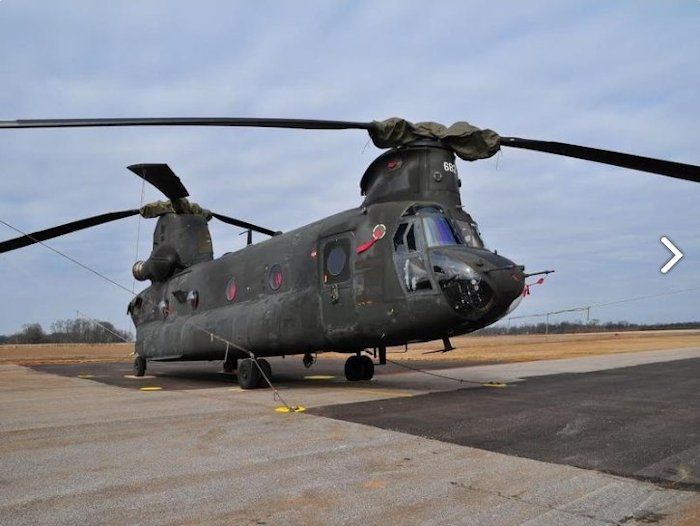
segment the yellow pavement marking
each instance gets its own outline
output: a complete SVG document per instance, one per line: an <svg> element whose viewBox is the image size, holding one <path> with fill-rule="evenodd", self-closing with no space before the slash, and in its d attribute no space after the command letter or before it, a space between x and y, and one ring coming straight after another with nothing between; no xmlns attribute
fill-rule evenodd
<svg viewBox="0 0 700 526"><path fill-rule="evenodd" d="M162 390L162 387L158 387L154 386L155 387L141 387L140 390L143 391L158 391Z"/></svg>
<svg viewBox="0 0 700 526"><path fill-rule="evenodd" d="M305 411L305 407L301 406L292 407L284 406L280 406L275 408L275 411L279 413L292 413L303 412Z"/></svg>
<svg viewBox="0 0 700 526"><path fill-rule="evenodd" d="M326 375L311 375L309 376L304 376L304 380L332 380L336 378L336 376Z"/></svg>
<svg viewBox="0 0 700 526"><path fill-rule="evenodd" d="M490 381L491 382L483 383L482 386L487 387L499 388L503 388L507 387L507 384L498 382Z"/></svg>

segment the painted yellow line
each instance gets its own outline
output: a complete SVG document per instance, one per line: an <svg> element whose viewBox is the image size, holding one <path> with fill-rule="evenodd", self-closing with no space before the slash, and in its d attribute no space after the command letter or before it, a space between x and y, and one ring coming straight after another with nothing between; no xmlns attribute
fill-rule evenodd
<svg viewBox="0 0 700 526"><path fill-rule="evenodd" d="M78 374L77 377L83 379L89 379L94 377L93 375L89 374Z"/></svg>
<svg viewBox="0 0 700 526"><path fill-rule="evenodd" d="M162 387L158 387L154 386L155 387L141 387L140 390L143 391L158 391L162 390Z"/></svg>
<svg viewBox="0 0 700 526"><path fill-rule="evenodd" d="M309 376L304 376L304 380L332 380L336 378L336 376L324 375L311 375Z"/></svg>
<svg viewBox="0 0 700 526"><path fill-rule="evenodd" d="M279 413L294 413L303 412L305 411L305 407L301 406L292 407L284 406L280 406L275 408L275 411Z"/></svg>
<svg viewBox="0 0 700 526"><path fill-rule="evenodd" d="M494 382L493 381L485 383L481 385L485 387L499 388L503 388L507 387L507 384L498 382Z"/></svg>
<svg viewBox="0 0 700 526"><path fill-rule="evenodd" d="M245 391L241 388L240 387L236 388L232 388L228 389L228 391L233 392L241 392Z"/></svg>

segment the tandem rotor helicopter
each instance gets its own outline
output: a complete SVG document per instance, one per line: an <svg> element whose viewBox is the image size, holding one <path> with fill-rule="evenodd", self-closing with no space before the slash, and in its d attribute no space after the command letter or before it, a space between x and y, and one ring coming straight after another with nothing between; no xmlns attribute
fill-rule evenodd
<svg viewBox="0 0 700 526"><path fill-rule="evenodd" d="M216 126L288 128L318 130L366 129L377 148L388 149L371 163L360 180L363 204L286 233L279 232L204 209L188 200L188 190L166 164L138 164L127 167L159 190L169 199L137 209L102 214L0 242L1 253L136 214L157 219L150 257L133 265L134 278L152 283L132 299L127 307L136 329L134 373L143 377L148 361L224 360L224 371L236 371L242 389L261 387L272 372L267 356L303 355L307 367L313 362L313 354L330 351L350 354L344 369L347 381L371 380L376 362L365 352L371 349L379 364L386 364L386 347L442 339L446 350L450 349L449 337L476 331L499 320L519 304L528 275L523 266L485 248L475 220L462 208L455 156L470 161L491 157L503 146L539 151L699 182L700 167L691 165L564 143L499 136L496 132L459 122L449 127L429 122L415 124L399 118L368 122L258 118L121 118L0 121L0 129L37 128L141 126ZM248 246L214 259L208 222L212 217L248 231ZM252 244L252 231L271 236L263 242Z"/></svg>

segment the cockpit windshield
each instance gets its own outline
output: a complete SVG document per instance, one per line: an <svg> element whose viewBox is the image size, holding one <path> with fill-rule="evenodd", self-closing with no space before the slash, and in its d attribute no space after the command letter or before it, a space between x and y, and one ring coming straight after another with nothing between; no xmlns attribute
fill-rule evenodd
<svg viewBox="0 0 700 526"><path fill-rule="evenodd" d="M455 245L464 244L447 218L444 216L436 214L421 214L422 222L424 230L427 246L431 247Z"/></svg>

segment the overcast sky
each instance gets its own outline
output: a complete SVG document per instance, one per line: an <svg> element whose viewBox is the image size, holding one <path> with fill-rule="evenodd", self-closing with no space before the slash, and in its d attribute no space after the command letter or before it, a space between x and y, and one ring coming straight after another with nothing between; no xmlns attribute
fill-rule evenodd
<svg viewBox="0 0 700 526"><path fill-rule="evenodd" d="M415 121L467 121L506 135L563 141L700 165L700 2L694 0L593 2L541 1L372 1L324 2L124 1L120 2L0 0L0 119L82 117L225 116L320 118L363 121L399 116ZM288 230L361 203L359 180L367 165L380 153L362 131L318 131L182 128L0 130L0 218L27 232L110 211L139 207L142 182L124 168L132 163L167 162L184 181L194 200L211 209L275 229ZM532 152L507 149L490 160L459 164L465 208L478 220L487 245L531 270L557 269L513 314L524 315L700 287L700 184ZM49 323L81 313L131 329L125 310L130 294L37 245L0 256L3 295L0 333L12 333L28 322ZM131 264L149 255L154 222L132 218L49 241L52 246L131 289ZM591 318L664 323L700 319L700 289L657 298L592 309ZM236 229L211 223L216 256L243 246L245 240ZM658 240L665 234L685 252L685 258L665 276L658 270L671 255ZM155 189L146 187L147 202L161 198ZM0 224L0 240L17 236ZM555 319L582 319L579 313Z"/></svg>

